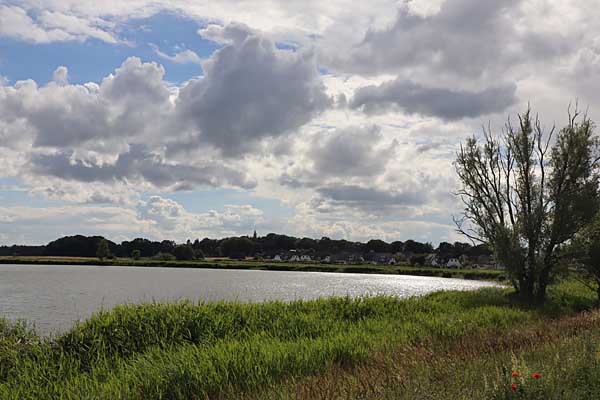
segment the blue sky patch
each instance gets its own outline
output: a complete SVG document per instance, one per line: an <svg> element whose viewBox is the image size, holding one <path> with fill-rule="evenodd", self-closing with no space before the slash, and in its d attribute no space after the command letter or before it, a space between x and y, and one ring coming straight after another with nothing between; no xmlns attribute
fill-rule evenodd
<svg viewBox="0 0 600 400"><path fill-rule="evenodd" d="M165 80L177 84L196 76L202 75L202 70L199 64L179 64L158 56L150 44L156 45L162 52L172 56L181 51L188 49L193 51L202 59L209 57L220 45L202 38L197 32L203 25L191 19L172 13L160 13L148 18L131 20L121 25L118 37L125 43L111 44L95 39L89 39L84 42L65 42L41 44L28 43L8 38L0 38L0 75L6 76L11 83L19 80L32 79L41 84L51 81L54 70L62 64L69 69L69 82L74 83L99 82L123 63L126 58L133 56L141 58L143 62L154 61L165 66Z"/></svg>

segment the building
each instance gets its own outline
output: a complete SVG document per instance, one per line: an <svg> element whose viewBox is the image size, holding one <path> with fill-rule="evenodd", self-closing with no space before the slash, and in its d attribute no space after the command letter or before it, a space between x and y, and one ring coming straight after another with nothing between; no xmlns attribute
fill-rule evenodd
<svg viewBox="0 0 600 400"><path fill-rule="evenodd" d="M446 266L448 268L462 268L462 265L459 259L457 258L451 258L447 261Z"/></svg>

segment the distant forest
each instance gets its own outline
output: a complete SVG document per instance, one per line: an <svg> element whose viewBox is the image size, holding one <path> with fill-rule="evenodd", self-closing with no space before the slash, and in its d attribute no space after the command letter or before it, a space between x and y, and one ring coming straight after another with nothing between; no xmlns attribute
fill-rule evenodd
<svg viewBox="0 0 600 400"><path fill-rule="evenodd" d="M371 253L410 254L421 255L434 253L442 258L457 258L461 256L476 257L482 255L490 255L491 251L484 245L473 246L467 243L452 243L442 242L435 250L430 243L422 243L414 240L387 242L375 239L364 243L344 240L335 240L325 237L320 239L300 238L272 233L258 238L255 232L254 236L231 237L222 239L198 239L182 244L170 240L156 241L140 238L118 244L99 236L85 236L79 235L63 237L44 245L36 246L0 246L0 256L51 256L96 257L100 242L106 240L111 256L118 257L159 257L163 255L172 255L181 258L228 257L232 258L251 257L272 257L273 255L292 251L320 256L344 253L353 253L362 254Z"/></svg>

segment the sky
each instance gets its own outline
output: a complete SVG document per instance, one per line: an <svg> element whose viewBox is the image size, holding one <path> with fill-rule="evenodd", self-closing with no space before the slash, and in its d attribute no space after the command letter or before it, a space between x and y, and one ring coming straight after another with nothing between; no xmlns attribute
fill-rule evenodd
<svg viewBox="0 0 600 400"><path fill-rule="evenodd" d="M139 237L183 241L196 238L275 233L365 241L374 238L390 241L411 239L432 242L466 240L455 232L453 218L462 210L453 163L460 143L489 125L495 133L530 105L546 129L566 123L568 105L577 101L595 120L600 109L600 8L591 0L374 0L367 2L331 1L233 0L209 1L191 0L0 0L0 244L41 244L68 234L98 234L119 242Z"/></svg>

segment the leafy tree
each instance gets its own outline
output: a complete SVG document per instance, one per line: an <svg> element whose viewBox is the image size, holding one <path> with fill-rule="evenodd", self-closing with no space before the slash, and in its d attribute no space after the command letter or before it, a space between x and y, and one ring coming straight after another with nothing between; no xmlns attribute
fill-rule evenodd
<svg viewBox="0 0 600 400"><path fill-rule="evenodd" d="M138 260L141 256L141 251L137 249L136 249L132 251L131 256L134 260Z"/></svg>
<svg viewBox="0 0 600 400"><path fill-rule="evenodd" d="M145 239L141 238L137 238L131 241L123 241L120 246L120 252L123 256L132 255L133 250L140 250L140 257L151 257L158 253L160 246L160 242L152 241Z"/></svg>
<svg viewBox="0 0 600 400"><path fill-rule="evenodd" d="M195 253L193 248L191 244L186 244L182 245L179 245L175 247L174 254L177 260L182 261L189 261L194 259L195 257Z"/></svg>
<svg viewBox="0 0 600 400"><path fill-rule="evenodd" d="M205 255L203 251L199 248L195 249L194 250L195 258L199 260L201 260L205 259Z"/></svg>
<svg viewBox="0 0 600 400"><path fill-rule="evenodd" d="M444 258L453 258L457 257L455 248L451 243L445 242L440 242L437 249L436 250L437 255Z"/></svg>
<svg viewBox="0 0 600 400"><path fill-rule="evenodd" d="M170 240L163 240L160 244L159 248L159 252L173 254L176 246L175 242Z"/></svg>
<svg viewBox="0 0 600 400"><path fill-rule="evenodd" d="M590 286L588 279L584 281L589 287L597 292L598 296L598 301L600 304L600 212L594 218L590 224L583 228L573 241L570 247L571 253L575 256L576 260L591 280L593 282Z"/></svg>
<svg viewBox="0 0 600 400"><path fill-rule="evenodd" d="M218 241L213 239L205 238L200 241L199 241L197 247L194 243L194 249L197 250L201 250L205 255L212 256L218 256Z"/></svg>
<svg viewBox="0 0 600 400"><path fill-rule="evenodd" d="M90 236L77 235L73 236L68 236L60 238L47 244L45 249L44 254L50 256L62 256L85 257L95 257L100 241L106 240L111 252L118 252L118 248L116 244L100 236Z"/></svg>
<svg viewBox="0 0 600 400"><path fill-rule="evenodd" d="M404 247L404 243L401 241L395 241L390 244L390 248L391 252L395 253L399 253L403 251Z"/></svg>
<svg viewBox="0 0 600 400"><path fill-rule="evenodd" d="M103 239L99 241L97 250L96 252L96 256L101 260L103 260L111 255L109 248L108 243L105 239Z"/></svg>
<svg viewBox="0 0 600 400"><path fill-rule="evenodd" d="M364 251L367 252L372 252L370 251L376 252L383 253L392 251L391 250L391 246L387 243L385 241L376 239L372 239L367 242L364 247Z"/></svg>
<svg viewBox="0 0 600 400"><path fill-rule="evenodd" d="M221 245L222 255L233 258L243 258L253 254L255 246L255 243L247 237L233 237L231 238L225 239Z"/></svg>
<svg viewBox="0 0 600 400"><path fill-rule="evenodd" d="M297 241L296 246L297 249L310 250L316 250L320 247L317 241L313 239L305 237Z"/></svg>
<svg viewBox="0 0 600 400"><path fill-rule="evenodd" d="M433 248L431 244L429 243L422 243L412 240L407 240L404 244L404 251L407 252L411 252L417 254L425 254L433 252Z"/></svg>
<svg viewBox="0 0 600 400"><path fill-rule="evenodd" d="M489 129L485 128L482 143L474 137L467 140L458 153L455 165L462 187L458 193L465 206L463 217L455 220L459 231L474 241L490 244L494 251L496 259L506 267L510 280L520 296L528 302L544 303L548 285L552 280L558 268L560 247L573 238L576 233L595 213L598 207L598 160L595 156L599 144L593 133L594 124L585 114L582 119L576 108L573 114L569 111L569 123L559 131L554 144L550 145L555 129L545 133L538 118L532 118L530 110L520 115L518 127L514 127L509 120L501 138L494 137Z"/></svg>

